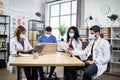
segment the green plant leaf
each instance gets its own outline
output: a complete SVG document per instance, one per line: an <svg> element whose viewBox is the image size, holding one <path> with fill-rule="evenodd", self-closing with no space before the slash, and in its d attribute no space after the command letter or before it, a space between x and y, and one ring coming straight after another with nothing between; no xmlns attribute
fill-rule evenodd
<svg viewBox="0 0 120 80"><path fill-rule="evenodd" d="M115 20L119 17L118 16L117 14L113 14L110 16L108 16L109 19L114 22L115 21L117 21Z"/></svg>
<svg viewBox="0 0 120 80"><path fill-rule="evenodd" d="M36 16L41 17L41 13L40 12L36 12L35 14Z"/></svg>
<svg viewBox="0 0 120 80"><path fill-rule="evenodd" d="M33 51L34 53L38 52L38 48L36 47L34 47Z"/></svg>
<svg viewBox="0 0 120 80"><path fill-rule="evenodd" d="M65 32L66 34L67 26L64 24L60 24L58 28L59 31L61 36L64 36Z"/></svg>

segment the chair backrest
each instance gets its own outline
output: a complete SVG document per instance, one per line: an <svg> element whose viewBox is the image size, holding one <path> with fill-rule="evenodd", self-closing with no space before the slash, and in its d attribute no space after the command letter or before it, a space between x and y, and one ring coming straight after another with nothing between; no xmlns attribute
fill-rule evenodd
<svg viewBox="0 0 120 80"><path fill-rule="evenodd" d="M90 42L82 42L82 50L84 50L87 46L89 43Z"/></svg>
<svg viewBox="0 0 120 80"><path fill-rule="evenodd" d="M106 72L109 72L110 70L110 60L108 63ZM112 45L110 45L110 54L112 54Z"/></svg>

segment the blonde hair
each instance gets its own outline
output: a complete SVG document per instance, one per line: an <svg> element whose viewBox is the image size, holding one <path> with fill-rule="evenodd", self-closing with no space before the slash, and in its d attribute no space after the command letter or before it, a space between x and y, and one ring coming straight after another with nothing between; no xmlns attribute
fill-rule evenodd
<svg viewBox="0 0 120 80"><path fill-rule="evenodd" d="M16 30L14 34L15 38L16 36L19 43L20 41L20 34L24 31L26 31L25 27L21 25L19 25L16 29Z"/></svg>

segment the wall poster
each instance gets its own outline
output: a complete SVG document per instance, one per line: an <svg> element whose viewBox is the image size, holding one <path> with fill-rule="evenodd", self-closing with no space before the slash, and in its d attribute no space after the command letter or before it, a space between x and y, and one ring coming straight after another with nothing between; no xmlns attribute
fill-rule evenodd
<svg viewBox="0 0 120 80"><path fill-rule="evenodd" d="M8 10L9 6L8 8L9 4L9 0L0 0L0 14L4 14L4 15L8 14Z"/></svg>
<svg viewBox="0 0 120 80"><path fill-rule="evenodd" d="M28 27L28 23L27 14L24 10L17 9L15 8L11 8L9 14L10 12L11 19L11 23L10 34L11 34L10 38L12 38L14 35L15 29L16 31L17 26L21 25L25 27L27 31ZM26 33L27 35L27 32Z"/></svg>

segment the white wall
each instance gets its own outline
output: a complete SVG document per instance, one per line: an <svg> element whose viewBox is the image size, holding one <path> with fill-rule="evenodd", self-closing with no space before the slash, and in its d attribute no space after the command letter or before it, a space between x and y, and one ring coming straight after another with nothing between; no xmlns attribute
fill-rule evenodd
<svg viewBox="0 0 120 80"><path fill-rule="evenodd" d="M44 6L45 0L9 0L9 6L8 10L10 11L11 9L15 11L16 9L16 11L20 11L26 14L27 14L28 21L30 19L35 19L43 20L44 18ZM42 14L42 17L39 19L39 18L35 16L35 12L39 12L38 11ZM4 59L4 54L0 54L0 59ZM14 14L15 13L11 14L14 15ZM9 13L8 15L10 15Z"/></svg>
<svg viewBox="0 0 120 80"><path fill-rule="evenodd" d="M44 5L43 5L45 1L46 0L12 0L8 1L11 2L9 4L11 9L13 7L21 10L26 11L27 15L28 13L28 18L31 19L37 19L39 18L35 16L35 12L39 12L38 11L43 15L44 15L44 10L43 9ZM41 17L41 19L42 19L42 18Z"/></svg>
<svg viewBox="0 0 120 80"><path fill-rule="evenodd" d="M120 0L85 0L85 20L88 16L92 15L94 19L93 21L88 21L89 26L91 26L93 24L98 24L102 26L111 26L111 21L106 17L109 16L112 14L114 14L114 13L119 15L119 17L116 22L116 26L120 26L120 6L119 8L120 4ZM103 5L109 5L110 7L110 12L107 14L102 14L100 11L100 7ZM84 23L85 25L86 27L86 22Z"/></svg>
<svg viewBox="0 0 120 80"><path fill-rule="evenodd" d="M11 34L10 38L11 37L12 39L12 34L14 33L15 27L17 27L17 25L13 25L15 26L14 29L12 24L13 23L12 19L16 17L17 17L18 19L19 15L25 16L24 23L25 21L25 25L23 25L27 28L25 29L28 29L28 20L32 19L44 21L44 6L45 0L9 0L9 14L11 17L11 30L10 28L11 32L10 34ZM35 14L36 12L40 12L42 16L41 17L37 17Z"/></svg>

